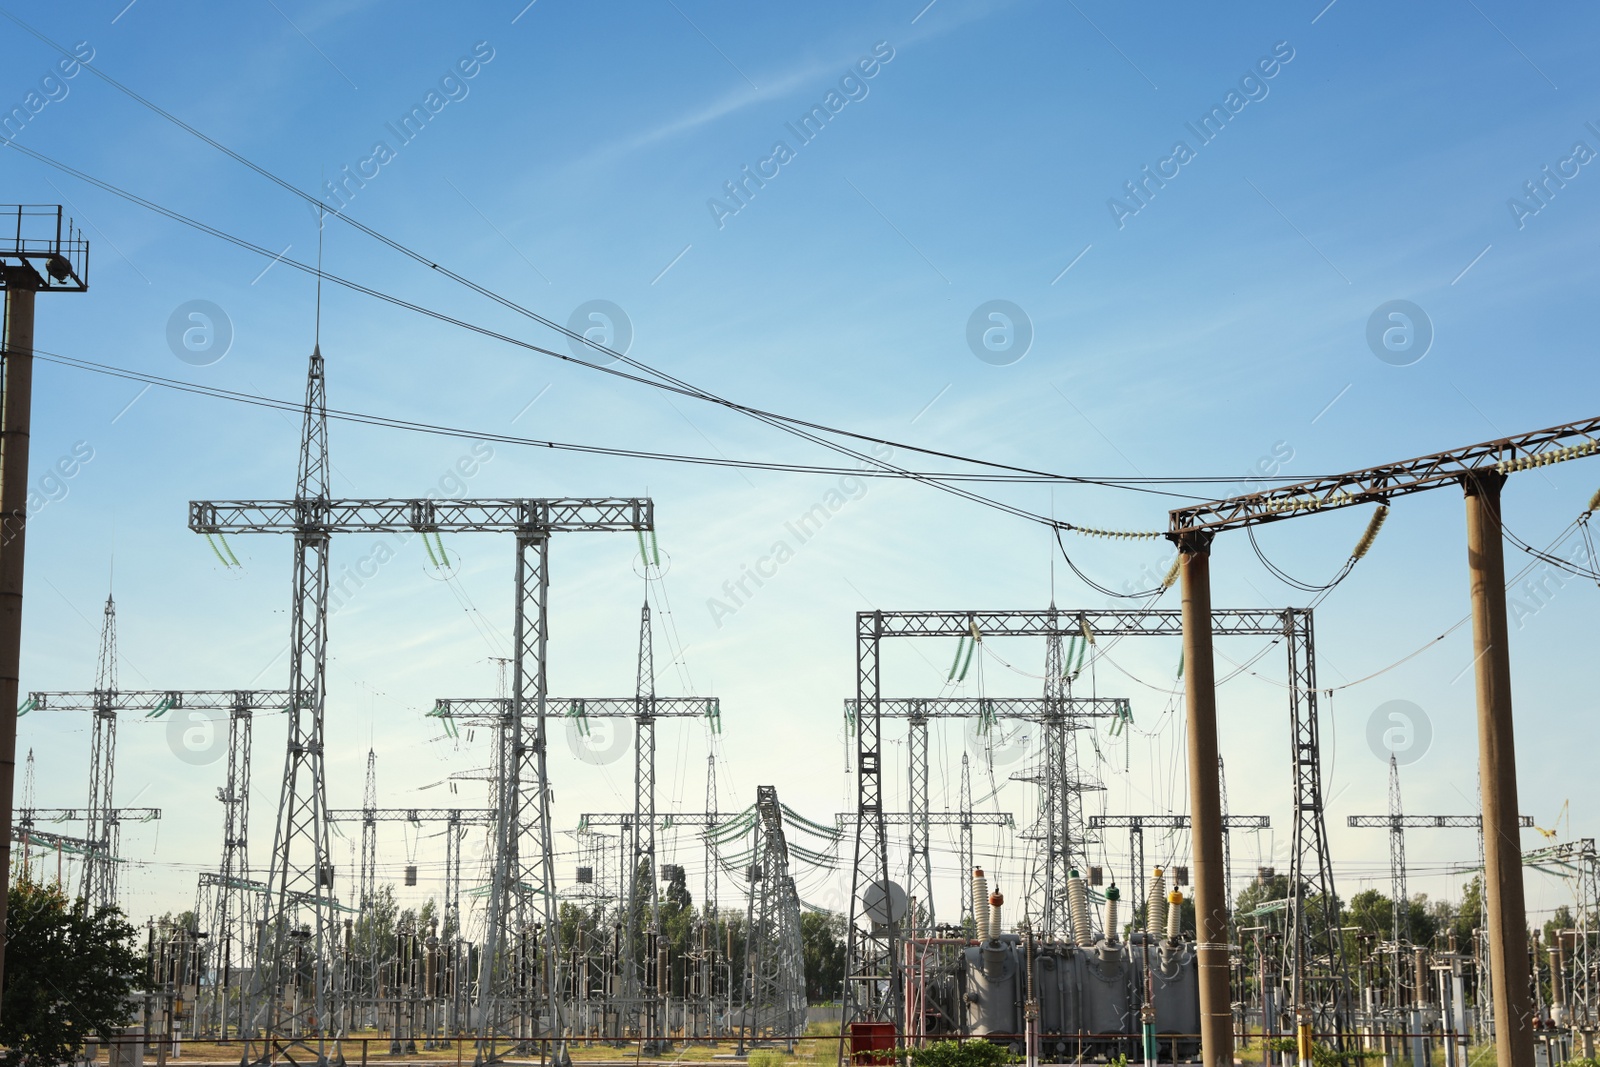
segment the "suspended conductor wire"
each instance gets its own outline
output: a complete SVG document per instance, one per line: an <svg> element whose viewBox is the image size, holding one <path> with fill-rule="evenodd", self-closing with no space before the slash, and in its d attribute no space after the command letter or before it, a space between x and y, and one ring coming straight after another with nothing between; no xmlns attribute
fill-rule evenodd
<svg viewBox="0 0 1600 1067"><path fill-rule="evenodd" d="M307 273L317 273L336 284L448 324L543 355L588 366L592 364L428 308L284 256L155 203L0 136L9 147L119 197L236 246ZM959 487L953 482L971 480L1013 480L997 478L937 478L889 463L873 455L819 437L796 420L785 422L773 414L716 398L689 387L656 382L607 367L599 367L603 371L645 385L712 402L747 415L827 449L869 465L870 470L844 470L859 475L889 475L918 481L950 494L1037 523L1076 530L1071 524L1053 522L1045 517ZM1009 467L1025 481L1036 480L1105 485L1168 496L1185 496L1132 484L1095 481ZM925 449L822 427L820 431L897 447L924 454L940 454ZM1001 465L949 455L945 458L1003 469ZM745 464L725 461L717 465L741 466Z"/></svg>
<svg viewBox="0 0 1600 1067"><path fill-rule="evenodd" d="M332 419L364 425L453 438L608 456L772 472L886 478L913 477L920 480L970 481L978 483L1039 480L991 475L972 475L942 472L916 472L904 475L896 472L755 460L743 460L580 444L517 436L490 431L446 426L346 410L329 408L325 414ZM269 397L174 379L43 350L35 350L35 358L66 367L212 398L296 414L303 412L303 402Z"/></svg>
<svg viewBox="0 0 1600 1067"><path fill-rule="evenodd" d="M1258 542L1254 525L1247 528L1248 538L1255 556L1272 575L1286 584L1301 591L1314 594L1330 590L1341 582L1353 569L1356 561L1353 557L1346 560L1338 572L1327 582L1317 584L1307 583L1293 577L1276 565L1265 555Z"/></svg>
<svg viewBox="0 0 1600 1067"><path fill-rule="evenodd" d="M867 443L882 443L897 448L1008 470L1021 470L1002 464L942 453L899 442L893 442L734 403L609 348L463 276L415 250L340 211L332 211L333 216L415 262L446 277L513 312L545 326L570 339L660 380L655 382L633 379L659 388L663 382L673 387L672 391L741 412L791 433L803 429L835 434ZM167 111L93 65L81 63L90 72L132 100L323 213L328 211L325 202L307 193ZM78 60L76 56L9 12L0 10L1 14L68 59ZM544 350L544 354L593 369L632 378L596 363ZM8 141L11 146L65 172L91 180L60 163ZM875 457L859 456L887 470L890 465ZM1107 535L1107 531L1084 530L1095 535ZM826 447L839 448L834 444L816 441ZM1286 477L1266 480L1292 481ZM1229 477L1210 481L1233 481Z"/></svg>

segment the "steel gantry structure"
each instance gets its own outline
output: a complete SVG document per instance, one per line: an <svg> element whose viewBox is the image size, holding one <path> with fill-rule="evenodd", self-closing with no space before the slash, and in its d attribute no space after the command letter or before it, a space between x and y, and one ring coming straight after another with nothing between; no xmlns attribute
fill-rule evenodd
<svg viewBox="0 0 1600 1067"><path fill-rule="evenodd" d="M444 824L446 849L443 899L444 917L442 943L448 946L451 1000L447 1028L453 1031L462 1022L466 984L455 971L465 956L460 950L462 936L460 918L462 836L468 826L493 827L497 813L496 808L412 807L381 808L376 805L374 755L369 749L367 785L361 809L327 809L328 824L361 823L362 833L358 897L363 912L372 908L376 892L376 837L379 823L399 823L420 826L425 823ZM374 1022L377 1016L376 987L377 959L368 961L373 994ZM351 1024L354 1005L348 1003L341 1017L345 1029ZM348 1002L353 991L348 973L342 995ZM429 996L438 993L430 981Z"/></svg>
<svg viewBox="0 0 1600 1067"><path fill-rule="evenodd" d="M908 728L908 818L903 824L907 831L907 893L926 905L928 925L934 924L929 821L928 727L930 720L951 718L976 719L985 730L1003 718L1034 722L1044 727L1045 766L1041 775L1027 777L1041 786L1039 839L1042 862L1035 867L1036 879L1043 876L1045 885L1055 885L1054 871L1066 871L1083 852L1086 836L1078 796L1088 786L1077 777L1073 732L1095 719L1130 720L1131 707L1127 698L1073 697L1062 684L1040 697L947 697L925 698L883 697L876 706L882 719L906 719ZM1036 885L1036 894L1043 893L1041 930L1055 930L1057 921L1055 893L1045 893ZM858 698L845 700L845 718L858 734L864 723L863 708L871 706ZM964 916L971 903L962 892Z"/></svg>
<svg viewBox="0 0 1600 1067"><path fill-rule="evenodd" d="M328 823L360 823L363 831L363 860L360 873L360 885L368 887L362 901L362 908L369 906L375 887L375 848L370 851L364 846L369 837L375 840L378 823L402 823L420 826L425 823L443 824L446 829L446 854L443 902L445 930L456 932L460 931L461 859L461 838L466 828L475 826L492 827L495 823L496 808L363 807L358 809L328 809Z"/></svg>
<svg viewBox="0 0 1600 1067"><path fill-rule="evenodd" d="M1507 618L1501 492L1510 473L1600 453L1600 418L1592 418L1402 461L1171 510L1167 536L1178 547L1185 617L1184 640L1191 801L1194 829L1203 1054L1206 1067L1232 1063L1232 1019L1228 986L1227 911L1220 880L1221 825L1216 776L1216 682L1212 645L1216 616L1211 607L1210 558L1212 541L1218 533L1370 503L1385 507L1396 497L1453 486L1464 491L1473 624L1488 914L1499 1067L1534 1067L1523 878L1521 869ZM1322 817L1320 803L1313 814L1298 807L1294 839L1297 853L1304 838L1317 832ZM1310 1026L1297 971L1296 992L1301 1060L1309 1058ZM1293 940L1305 937L1305 923L1297 916L1292 924ZM1311 700L1315 689L1292 678L1291 685ZM1300 912L1301 886L1292 887ZM1315 714L1305 720L1314 730Z"/></svg>
<svg viewBox="0 0 1600 1067"><path fill-rule="evenodd" d="M678 812L644 825L638 812L584 813L579 820L577 833L591 832L597 827L617 827L623 843L636 842L628 850L634 871L619 878L619 886L626 895L619 961L622 971L621 1005L640 1013L639 1032L642 1042L659 1050L667 1032L663 1009L668 977L658 962L655 967L655 981L650 980L651 952L638 952L637 913L641 905L647 903L653 917L644 944L662 932L658 919L660 890L653 872L648 883L636 877L640 867L638 841L647 838L653 843L659 831L673 828L676 817L703 820L700 833L704 846L706 869L701 923L716 921L717 870L721 863L711 831L716 828L718 821L746 813L715 811L715 762L708 760L709 775L705 812ZM711 975L706 970L700 980L704 1018L696 1018L696 1026L710 1026ZM640 901L640 889L648 884L648 902ZM707 951L715 954L714 937Z"/></svg>
<svg viewBox="0 0 1600 1067"><path fill-rule="evenodd" d="M1134 894L1132 904L1135 908L1146 903L1145 878L1147 869L1145 860L1144 829L1189 830L1192 822L1187 814L1169 814L1147 815L1105 815L1089 816L1090 829L1126 828L1129 834L1130 860L1134 876ZM1263 815L1226 815L1223 821L1225 835L1234 830L1260 830L1270 828L1270 817Z"/></svg>
<svg viewBox="0 0 1600 1067"><path fill-rule="evenodd" d="M124 712L143 712L147 718L160 718L172 712L227 712L231 713L228 765L230 795L238 797L239 812L230 807L230 820L238 818L238 838L243 839L243 792L233 793L241 765L248 789L249 716L259 710L280 710L290 702L287 690L193 690L157 689L123 690L116 688L114 668L106 670L107 652L115 659L115 619L113 602L108 598L101 644L101 665L95 690L30 692L22 712L90 713L93 717L88 838L106 845L85 862L84 896L94 903L116 904L117 886L115 862L120 840L120 821L113 805L117 717ZM224 876L238 874L228 868L230 857L243 854L228 842L234 838L231 820L224 839ZM245 732L241 740L237 733L242 718Z"/></svg>
<svg viewBox="0 0 1600 1067"><path fill-rule="evenodd" d="M625 823L606 823L602 816L586 816L581 826L587 827L590 819L601 819L595 825L621 825L628 830L632 854L624 884L626 933L622 958L624 999L640 1002L645 1014L640 1030L653 1045L661 1040L655 997L640 997L648 962L636 951L643 930L659 932L659 902L655 891L647 893L648 923L640 912L640 885L654 885L657 879L656 726L659 719L704 719L714 731L720 729L721 709L719 697L659 697L655 692L650 608L647 601L642 607L636 693L631 697L548 697L545 704L584 730L589 719L627 719L633 721L637 732L634 747L635 808ZM439 698L429 715L453 722L457 720L506 729L511 709L507 698Z"/></svg>
<svg viewBox="0 0 1600 1067"><path fill-rule="evenodd" d="M858 730L857 735L857 828L847 949L847 978L841 1019L846 1027L859 1020L887 1019L904 1026L896 946L902 935L898 922L877 923L863 930L858 921L863 914L862 891L889 880L886 822L883 809L881 644L887 640L970 636L976 640L1000 637L1046 637L1078 632L1087 638L1180 637L1185 633L1185 612L1129 608L1092 610L880 611L859 612L856 617ZM1291 733L1294 740L1295 804L1300 820L1314 831L1292 857L1294 879L1312 886L1324 908L1333 910L1332 874L1322 813L1312 616L1308 609L1218 609L1209 613L1217 632L1231 636L1259 636L1282 642L1286 650ZM1317 960L1337 975L1337 938L1317 947ZM1224 913L1223 940L1203 946L1220 962L1224 992L1228 976ZM1218 759L1214 738L1202 767L1213 782ZM1202 821L1195 818L1197 858ZM1339 925L1331 913L1324 930ZM1203 773L1191 765L1191 781ZM1213 822L1220 835L1220 812Z"/></svg>
<svg viewBox="0 0 1600 1067"><path fill-rule="evenodd" d="M514 616L510 738L499 772L505 786L498 800L495 864L478 980L481 1058L498 1056L501 1038L523 1046L539 1027L540 1012L519 1000L509 958L502 952L517 932L530 928L533 910L543 912L544 959L554 972L557 952L545 719L549 539L561 532L652 531L653 504L642 498L457 499L425 498L336 499L331 494L324 359L317 345L309 358L295 495L287 500L190 502L189 528L208 537L229 534L284 534L294 539L289 689L302 696L290 703L285 767L263 916L264 944L252 984L265 1049L301 1048L325 1060L326 1039L314 1022L325 1018L333 985L328 963L334 941L323 744L332 534L339 533L433 534L465 532L511 534L515 537ZM313 959L313 995L287 1004L279 995L294 959L290 935L304 912L310 913L305 936ZM565 1060L558 1007L552 997L546 1002L558 1060Z"/></svg>
<svg viewBox="0 0 1600 1067"><path fill-rule="evenodd" d="M1478 833L1479 863L1483 863L1482 815L1404 815L1397 758L1391 753L1389 764L1389 813L1385 815L1350 815L1346 824L1352 828L1381 828L1389 831L1389 850L1392 906L1391 935L1393 946L1396 1003L1400 1004L1399 989L1406 981L1408 969L1403 965L1404 946L1410 942L1409 917L1409 896L1406 883L1405 831L1409 829L1475 829ZM1532 817L1520 816L1517 824L1522 828L1532 828Z"/></svg>
<svg viewBox="0 0 1600 1067"><path fill-rule="evenodd" d="M1591 1052L1596 1028L1600 1023L1600 1006L1596 1002L1597 963L1596 920L1600 913L1600 854L1592 837L1540 847L1524 852L1520 860L1524 866L1576 882L1574 905L1576 928L1559 934L1571 934L1573 952L1566 960L1572 964L1572 990L1567 1002L1575 1007L1567 1025L1583 1033L1585 1056ZM1563 953L1558 953L1553 963L1559 965ZM1561 981L1565 976L1556 975L1552 981Z"/></svg>

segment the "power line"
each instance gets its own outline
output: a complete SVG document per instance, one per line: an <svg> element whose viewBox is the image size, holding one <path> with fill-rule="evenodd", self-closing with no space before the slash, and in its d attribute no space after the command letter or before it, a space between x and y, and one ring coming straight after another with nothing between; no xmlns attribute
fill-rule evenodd
<svg viewBox="0 0 1600 1067"><path fill-rule="evenodd" d="M446 437L618 457L775 472L959 482L1026 484L1082 483L1117 488L1126 487L1115 481L1073 476L874 470L757 460L745 460L556 441L424 422L364 412L329 408L328 417L359 424ZM227 401L296 413L303 407L301 402L174 379L43 350L35 350L36 358L65 367ZM1165 496L1189 496L1145 488L1141 490Z"/></svg>

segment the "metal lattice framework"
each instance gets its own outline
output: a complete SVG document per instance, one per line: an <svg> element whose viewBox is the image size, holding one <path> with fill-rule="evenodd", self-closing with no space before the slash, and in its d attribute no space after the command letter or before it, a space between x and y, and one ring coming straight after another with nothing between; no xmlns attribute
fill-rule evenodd
<svg viewBox="0 0 1600 1067"><path fill-rule="evenodd" d="M659 697L654 691L653 647L650 609L647 601L641 609L640 643L635 695L631 697L546 697L546 707L584 728L587 720L606 718L632 719L636 726L634 757L635 810L609 823L610 816L586 815L580 826L588 828L590 819L600 820L595 825L620 825L630 834L632 862L623 879L626 935L622 945L623 1002L638 1006L642 1014L641 1031L651 1043L660 1040L657 995L643 996L648 962L638 950L644 931L659 931L659 903L653 890L641 895L640 886L653 886L657 878L656 845L655 730L658 719L703 719L714 729L720 729L721 709L719 697ZM512 710L510 698L438 698L430 715L446 720L488 725L501 730L507 729ZM650 910L648 924L639 913L640 903ZM708 818L715 815L708 806Z"/></svg>
<svg viewBox="0 0 1600 1067"><path fill-rule="evenodd" d="M189 528L203 535L278 533L294 537L289 689L302 696L290 704L286 759L263 920L263 938L252 990L265 1048L283 1051L296 1046L325 1059L326 1041L315 1021L328 1018L338 986L329 967L335 943L323 748L330 544L333 533L439 534L445 532L511 533L516 541L511 706L506 745L499 759L495 864L478 978L481 1059L498 1056L502 1039L519 1048L538 1036L542 1015L557 1038L556 1058L566 1059L553 977L559 973L545 727L549 538L555 532L651 531L654 506L640 498L447 500L434 498L334 499L330 491L324 360L316 347L309 362L295 497L290 500L190 502ZM285 997L294 953L290 933L302 925L313 964L310 996ZM537 925L546 979L530 988L515 956Z"/></svg>
<svg viewBox="0 0 1600 1067"><path fill-rule="evenodd" d="M1458 486L1466 476L1477 474L1502 475L1600 452L1600 418L1593 418L1402 461L1178 509L1169 513L1172 532L1220 532L1368 503L1385 503L1396 497L1438 488Z"/></svg>
<svg viewBox="0 0 1600 1067"><path fill-rule="evenodd" d="M244 797L248 786L248 716L257 710L280 710L288 704L289 692L280 690L121 690L116 687L115 614L113 601L108 596L102 630L96 688L91 690L30 692L24 709L50 713L90 713L93 723L87 839L104 844L85 862L84 896L103 905L117 903L116 856L120 855L121 810L112 806L115 777L116 729L121 712L141 712L153 719L175 712L231 712L228 766L230 796ZM228 843L244 836L243 821L247 813L230 808L230 818L239 820L238 834L234 835L232 823L225 829L223 875L243 877L247 872L241 864L230 867L230 860L242 854ZM234 785L240 746L235 735L240 717L244 718L243 758L246 764L244 789L236 790ZM214 930L227 930L226 924L214 924Z"/></svg>
<svg viewBox="0 0 1600 1067"><path fill-rule="evenodd" d="M1085 638L1178 637L1184 633L1182 611L1127 609L1087 610L891 611L859 612L856 618L857 672L857 822L847 954L847 978L842 1015L845 1026L864 1019L904 1023L896 944L903 935L897 923L882 923L863 928L861 894L873 881L888 881L887 824L882 802L882 725L889 700L881 696L881 644L890 639L981 637L1047 637L1064 632L1081 633ZM1344 973L1340 939L1327 933L1338 928L1321 788L1312 615L1307 609L1217 609L1211 613L1216 634L1266 637L1284 644L1288 663L1288 698L1293 749L1293 790L1296 815L1291 862L1294 921L1303 925L1309 908L1323 912L1320 933L1300 950L1311 970L1327 976L1325 1012L1337 1014L1346 1010L1336 978Z"/></svg>
<svg viewBox="0 0 1600 1067"><path fill-rule="evenodd" d="M109 797L114 781L115 722L120 712L143 712L147 718L160 719L166 715L225 711L229 713L226 782L217 792L217 799L225 806L220 870L201 874L197 889L196 916L208 923L207 934L217 967L231 975L235 950L239 952L238 965L243 972L254 940L247 901L257 884L249 880L248 825L252 721L256 713L285 710L291 700L288 690L119 690L113 685L85 691L31 692L25 708L47 712L88 712L94 715L97 728L106 723L105 742L95 747L91 762L101 768L102 796ZM112 809L100 821L110 834L90 835L108 842L94 853L90 862L115 863L121 823L128 809ZM213 987L213 1014L220 1020L226 989ZM108 598L106 626L114 626L114 612ZM102 662L107 658L107 642L102 638ZM102 879L100 885L115 885ZM114 635L110 655L114 657Z"/></svg>
<svg viewBox="0 0 1600 1067"><path fill-rule="evenodd" d="M1592 837L1532 849L1522 854L1522 865L1573 881L1575 910L1574 951L1570 957L1572 1025L1579 1030L1591 1029L1600 1023L1600 1006L1597 1002L1596 966L1600 961L1600 931L1596 928L1600 919L1600 854Z"/></svg>
<svg viewBox="0 0 1600 1067"><path fill-rule="evenodd" d="M1406 884L1405 831L1409 829L1473 829L1478 831L1479 858L1482 863L1482 815L1404 815L1401 797L1397 758L1390 754L1389 811L1388 815L1350 815L1346 824L1352 828L1380 828L1388 830L1391 879L1392 920L1391 927L1395 1002L1397 1006L1403 1003L1400 989L1408 983L1409 971L1402 958L1410 941L1408 895ZM1521 827L1533 827L1532 817L1523 816L1518 820Z"/></svg>
<svg viewBox="0 0 1600 1067"><path fill-rule="evenodd" d="M467 827L493 827L497 814L496 808L466 808L378 807L376 799L375 754L369 750L363 804L360 809L329 809L326 816L329 824L360 823L362 832L358 896L363 912L369 910L375 901L377 885L376 870L377 832L380 823L401 823L420 827L425 824L443 824L445 836L445 853L443 902L444 914L442 938L456 948L451 957L459 957L462 934L460 915L462 839ZM377 989L380 960L375 957L360 961L370 988ZM449 1003L448 1027L454 1029L460 1024L462 1004L453 996ZM347 975L342 993L349 998L353 975ZM350 1003L344 1013L346 1020L352 1018L354 1005ZM373 941L374 953L380 947Z"/></svg>
<svg viewBox="0 0 1600 1067"><path fill-rule="evenodd" d="M1045 911L1053 914L1058 902L1038 884L1053 885L1058 881L1043 871L1072 866L1064 857L1071 851L1081 856L1089 838L1081 816L1080 792L1095 786L1078 777L1074 733L1096 719L1128 719L1132 712L1127 698L1074 697L1067 693L1063 670L1057 669L1057 684L1050 686L1047 667L1046 695L1039 697L988 697L882 698L882 718L907 720L908 804L912 818L903 824L907 829L907 893L922 905L928 925L935 923L928 824L929 804L928 726L932 719L975 718L984 733L1002 718L1038 723L1044 728L1046 765L1041 774L1026 778L1039 784L1042 793L1039 825L1030 830L1030 839L1039 839L1042 862L1034 866L1033 898L1042 900ZM845 700L846 722L857 730L862 719L860 700ZM963 917L970 911L970 894L961 893ZM1059 637L1057 633L1055 662L1061 668Z"/></svg>
<svg viewBox="0 0 1600 1067"><path fill-rule="evenodd" d="M1136 815L1098 815L1089 817L1088 824L1092 829L1125 828L1129 831L1130 861L1134 877L1132 905L1136 908L1147 903L1144 829L1187 830L1191 827L1190 817L1185 814ZM1260 830L1270 828L1270 817L1263 815L1224 815L1224 834L1228 835L1233 830Z"/></svg>
<svg viewBox="0 0 1600 1067"><path fill-rule="evenodd" d="M120 822L115 813L113 797L117 717L106 705L104 695L116 691L117 658L114 598L108 595L104 610L94 690L102 696L94 710L91 746L90 793L86 836L89 840L106 842L106 851L86 858L83 867L83 897L93 904L110 906L117 903L115 856L120 855Z"/></svg>
<svg viewBox="0 0 1600 1067"><path fill-rule="evenodd" d="M783 812L773 786L758 786L757 797L756 851L747 914L747 956L745 1009L741 1027L741 1050L748 1041L781 1041L792 1050L794 1038L804 1031L806 1005L803 948L800 924L800 902L788 861L788 848L783 827Z"/></svg>

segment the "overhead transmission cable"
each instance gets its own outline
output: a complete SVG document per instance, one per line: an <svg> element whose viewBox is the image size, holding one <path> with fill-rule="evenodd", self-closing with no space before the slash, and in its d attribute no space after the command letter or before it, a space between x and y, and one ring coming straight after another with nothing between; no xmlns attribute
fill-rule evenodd
<svg viewBox="0 0 1600 1067"><path fill-rule="evenodd" d="M92 64L74 60L115 89L316 209L321 214L330 214L404 256L521 315L659 380L650 380L478 328L301 263L290 260L133 194L5 138L5 143L39 161L174 220L335 283L548 356L737 411L888 471L900 470L879 457L860 453L801 431L828 433L856 440L1050 480L1096 484L1129 489L1147 481L1156 484L1227 481L1232 478L1169 479L1159 478L1088 479L1059 476L862 434L733 402L604 346L434 261L425 255L328 205L153 103ZM1153 536L1147 534L1129 535L1059 523L1028 513L1027 517L1047 524L1098 536ZM1 14L66 57L73 54L11 14L0 9ZM902 476L918 477L917 472L901 471Z"/></svg>

